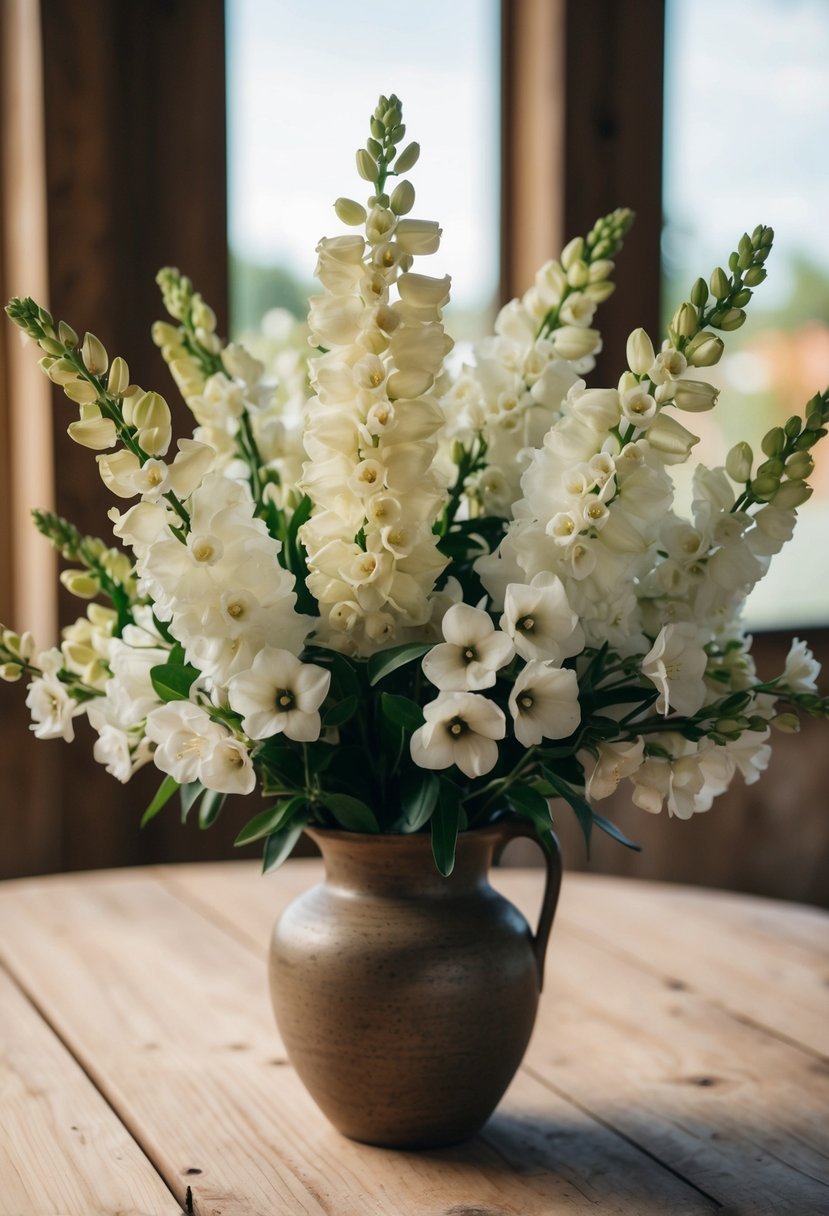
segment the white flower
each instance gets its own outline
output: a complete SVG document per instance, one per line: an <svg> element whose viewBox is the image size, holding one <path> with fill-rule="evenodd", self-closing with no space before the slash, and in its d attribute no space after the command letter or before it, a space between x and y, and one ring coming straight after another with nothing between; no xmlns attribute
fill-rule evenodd
<svg viewBox="0 0 829 1216"><path fill-rule="evenodd" d="M569 737L579 724L581 717L576 673L572 670L556 668L552 664L534 660L526 665L517 678L509 698L509 708L513 718L515 736L524 747L530 747L541 743L542 738L559 739Z"/></svg>
<svg viewBox="0 0 829 1216"><path fill-rule="evenodd" d="M39 739L61 738L70 743L75 738L73 718L84 712L84 707L71 696L66 686L59 679L55 670L51 670L32 680L28 687L28 694L25 702L30 711L33 722L30 728ZM40 659L42 667L44 656ZM60 658L59 652L54 652Z"/></svg>
<svg viewBox="0 0 829 1216"><path fill-rule="evenodd" d="M510 661L514 653L513 643L507 635L495 630L491 619L486 612L463 603L457 603L448 609L443 618L442 629L445 642L436 646L424 658L422 664L424 673L431 682L442 691L473 691L491 687L496 683L496 671Z"/></svg>
<svg viewBox="0 0 829 1216"><path fill-rule="evenodd" d="M658 688L660 695L656 703L656 711L666 715L673 709L684 715L691 715L701 708L705 699L704 675L707 664L707 657L699 641L699 630L691 623L681 622L664 626L657 637L652 648L642 661L641 674Z"/></svg>
<svg viewBox="0 0 829 1216"><path fill-rule="evenodd" d="M577 654L584 648L584 635L578 623L578 616L571 608L561 579L545 571L535 576L529 585L512 583L507 586L504 604L504 613L500 619L500 626L513 640L517 653L526 660L543 659L557 661Z"/></svg>
<svg viewBox="0 0 829 1216"><path fill-rule="evenodd" d="M189 701L179 700L160 706L148 715L145 729L146 737L157 745L153 757L156 767L170 775L180 784L187 784L201 779L202 762L209 757L217 743L228 734L224 728L211 720L205 710Z"/></svg>
<svg viewBox="0 0 829 1216"><path fill-rule="evenodd" d="M228 696L231 706L243 716L242 727L251 738L264 739L280 733L295 741L310 742L319 738L321 726L319 708L327 695L331 680L330 672L316 665L302 663L289 651L266 647L257 654L250 669L233 677L228 686Z"/></svg>
<svg viewBox="0 0 829 1216"><path fill-rule="evenodd" d="M199 770L199 779L203 785L212 790L223 793L244 795L252 792L256 783L256 774L249 754L244 745L226 731L221 738L217 739L215 745L204 758Z"/></svg>
<svg viewBox="0 0 829 1216"><path fill-rule="evenodd" d="M415 764L424 769L445 769L455 764L470 779L490 772L499 758L496 740L504 738L506 725L503 713L497 705L482 696L467 692L453 692L442 694L424 708L425 724L413 733L410 746L411 756Z"/></svg>
<svg viewBox="0 0 829 1216"><path fill-rule="evenodd" d="M821 665L814 657L807 644L799 639L793 639L785 664L783 682L790 691L797 693L817 692L817 679L821 670Z"/></svg>
<svg viewBox="0 0 829 1216"><path fill-rule="evenodd" d="M589 752L578 752L577 757L585 772L585 789L588 799L597 800L605 798L614 793L622 779L632 776L642 765L644 753L644 741L640 737L633 742L602 743L598 745L598 757L594 760Z"/></svg>
<svg viewBox="0 0 829 1216"><path fill-rule="evenodd" d="M686 740L681 735L670 733L660 737L660 745L673 753L673 760L657 757L648 758L633 778L634 785L633 800L636 805L651 813L659 813L666 799L669 816L686 819L711 808L714 798L727 788L735 769L735 763L727 748L714 746L705 739L699 744Z"/></svg>

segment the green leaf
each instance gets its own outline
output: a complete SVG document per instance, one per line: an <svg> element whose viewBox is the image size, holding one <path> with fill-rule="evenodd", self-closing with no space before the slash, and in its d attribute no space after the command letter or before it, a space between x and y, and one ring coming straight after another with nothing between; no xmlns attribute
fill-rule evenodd
<svg viewBox="0 0 829 1216"><path fill-rule="evenodd" d="M340 826L351 831L370 833L378 833L380 829L377 819L368 805L361 800L345 794L321 794L318 799L325 807L331 811Z"/></svg>
<svg viewBox="0 0 829 1216"><path fill-rule="evenodd" d="M460 818L460 805L455 790L439 779L439 790L438 799L431 818L431 837L432 851L436 866L443 877L448 877L454 869L456 845Z"/></svg>
<svg viewBox="0 0 829 1216"><path fill-rule="evenodd" d="M348 722L354 714L359 703L357 696L352 695L332 706L325 714L322 720L323 729L338 728Z"/></svg>
<svg viewBox="0 0 829 1216"><path fill-rule="evenodd" d="M401 783L401 831L405 833L416 833L431 818L437 802L440 788L438 779L435 773L418 769L406 772Z"/></svg>
<svg viewBox="0 0 829 1216"><path fill-rule="evenodd" d="M297 795L287 800L280 802L256 815L244 826L234 841L236 847L248 844L270 835L284 828L297 809L306 802L305 795Z"/></svg>
<svg viewBox="0 0 829 1216"><path fill-rule="evenodd" d="M384 716L392 722L406 730L413 731L423 725L424 718L422 709L413 701L408 698L394 694L385 693L381 694L381 710Z"/></svg>
<svg viewBox="0 0 829 1216"><path fill-rule="evenodd" d="M544 768L545 775L560 797L564 798L572 808L575 813L585 839L586 848L588 859L590 854L591 835L594 817L594 812L584 796L580 794L563 778L552 770Z"/></svg>
<svg viewBox="0 0 829 1216"><path fill-rule="evenodd" d="M144 812L140 821L141 829L154 818L172 797L179 788L179 784L172 776L167 775L162 782L154 798Z"/></svg>
<svg viewBox="0 0 829 1216"><path fill-rule="evenodd" d="M613 823L593 810L592 817L595 826L626 847L634 851L640 852L642 847L627 838L621 830Z"/></svg>
<svg viewBox="0 0 829 1216"><path fill-rule="evenodd" d="M392 672L420 657L432 649L432 644L428 643L424 644L411 643L382 651L370 657L367 664L369 682L372 687Z"/></svg>
<svg viewBox="0 0 829 1216"><path fill-rule="evenodd" d="M207 789L199 807L198 820L200 829L206 830L217 820L226 799L227 794Z"/></svg>
<svg viewBox="0 0 829 1216"><path fill-rule="evenodd" d="M307 818L303 817L302 819L268 836L265 844L263 856L263 874L276 869L291 853L304 828Z"/></svg>
<svg viewBox="0 0 829 1216"><path fill-rule="evenodd" d="M199 781L194 781L180 787L181 819L182 823L185 823L188 815L193 806L204 792L205 788Z"/></svg>
<svg viewBox="0 0 829 1216"><path fill-rule="evenodd" d="M336 692L343 698L354 696L359 700L360 684L356 669L352 661L337 652L319 648L313 649L309 648L310 657L320 664L330 668L332 673L332 683Z"/></svg>
<svg viewBox="0 0 829 1216"><path fill-rule="evenodd" d="M188 700L191 686L201 673L193 665L179 665L167 663L150 668L150 677L153 688L162 701Z"/></svg>

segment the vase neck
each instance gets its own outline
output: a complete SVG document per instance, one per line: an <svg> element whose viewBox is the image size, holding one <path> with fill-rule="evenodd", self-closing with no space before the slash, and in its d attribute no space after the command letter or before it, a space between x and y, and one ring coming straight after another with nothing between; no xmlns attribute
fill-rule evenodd
<svg viewBox="0 0 829 1216"><path fill-rule="evenodd" d="M494 850L502 837L498 829L486 829L460 834L457 843L455 867L449 879L442 876L435 865L429 835L372 835L313 828L305 830L322 852L327 882L331 885L362 894L405 898L409 896L454 897L475 889L486 882Z"/></svg>

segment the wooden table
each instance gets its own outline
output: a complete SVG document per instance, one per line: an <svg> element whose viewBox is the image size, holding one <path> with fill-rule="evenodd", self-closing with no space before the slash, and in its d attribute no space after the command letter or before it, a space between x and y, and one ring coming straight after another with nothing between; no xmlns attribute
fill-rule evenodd
<svg viewBox="0 0 829 1216"><path fill-rule="evenodd" d="M131 870L9 882L0 891L0 1215L13 1216L160 1216L187 1211L213 1216L517 1216L727 1213L811 1216L829 1212L829 918L815 910L739 896L568 874L552 938L546 995L527 1059L495 1116L475 1142L438 1152L400 1153L359 1146L340 1137L317 1111L288 1064L271 1017L263 963L270 926L280 907L319 876L319 863L298 861L263 879L250 862ZM541 872L500 870L495 883L533 919L540 894Z"/></svg>

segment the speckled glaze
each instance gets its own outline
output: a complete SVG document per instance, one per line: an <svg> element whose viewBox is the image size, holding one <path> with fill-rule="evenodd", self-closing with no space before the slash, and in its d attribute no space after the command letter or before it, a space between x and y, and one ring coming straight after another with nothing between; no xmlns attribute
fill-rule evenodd
<svg viewBox="0 0 829 1216"><path fill-rule="evenodd" d="M543 960L562 875L558 850L548 860L547 881L538 930L534 936L520 911L492 889L487 878L493 858L514 835L532 835L518 823L505 823L459 836L455 870L447 880L436 871L428 836L375 836L315 829L308 833L323 851L326 881L305 893L285 910L274 928L270 958L271 991L277 1022L292 1064L322 1111L342 1134L381 1147L430 1147L457 1142L475 1133L492 1113L520 1064L533 1028L543 976Z"/></svg>

